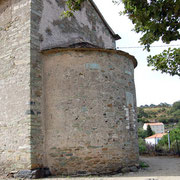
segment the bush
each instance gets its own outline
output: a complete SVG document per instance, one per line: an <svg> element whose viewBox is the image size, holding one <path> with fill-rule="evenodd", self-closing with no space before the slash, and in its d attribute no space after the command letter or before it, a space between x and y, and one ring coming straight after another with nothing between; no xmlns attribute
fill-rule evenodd
<svg viewBox="0 0 180 180"><path fill-rule="evenodd" d="M163 117L161 116L157 118L158 121L163 123L166 124L171 123L175 123L179 122L179 118L174 116L167 117Z"/></svg>
<svg viewBox="0 0 180 180"><path fill-rule="evenodd" d="M145 154L147 150L145 141L143 140L145 139L140 138L138 139L139 147L139 153L141 154Z"/></svg>
<svg viewBox="0 0 180 180"><path fill-rule="evenodd" d="M175 154L180 153L180 128L178 125L178 127L170 131L170 140L171 148L170 146L171 150L169 150ZM165 135L159 142L157 146L157 149L163 151L163 152L167 152L169 151L168 142L168 135Z"/></svg>
<svg viewBox="0 0 180 180"><path fill-rule="evenodd" d="M146 162L142 161L139 162L139 167L142 168L148 168L149 166Z"/></svg>
<svg viewBox="0 0 180 180"><path fill-rule="evenodd" d="M148 137L147 132L148 131L141 129L143 128L139 128L138 131L138 137L143 139L147 137Z"/></svg>

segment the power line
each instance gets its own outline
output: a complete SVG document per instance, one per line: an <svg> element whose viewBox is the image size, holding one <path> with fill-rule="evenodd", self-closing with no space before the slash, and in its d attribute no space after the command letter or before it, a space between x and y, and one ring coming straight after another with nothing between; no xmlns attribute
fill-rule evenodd
<svg viewBox="0 0 180 180"><path fill-rule="evenodd" d="M180 44L176 44L178 45L168 45L154 46L150 46L150 48L156 48L169 47L180 47ZM137 48L144 48L144 46L135 46L133 47L117 47L117 49L124 49Z"/></svg>

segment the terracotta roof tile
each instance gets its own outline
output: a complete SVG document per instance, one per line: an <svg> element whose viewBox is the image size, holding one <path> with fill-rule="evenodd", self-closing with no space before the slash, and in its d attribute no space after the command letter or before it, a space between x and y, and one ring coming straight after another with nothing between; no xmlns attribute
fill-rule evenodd
<svg viewBox="0 0 180 180"><path fill-rule="evenodd" d="M145 123L145 124L153 126L154 125L164 125L164 124L159 122L157 123Z"/></svg>
<svg viewBox="0 0 180 180"><path fill-rule="evenodd" d="M144 139L158 138L161 138L168 133L157 133L159 134L155 134Z"/></svg>

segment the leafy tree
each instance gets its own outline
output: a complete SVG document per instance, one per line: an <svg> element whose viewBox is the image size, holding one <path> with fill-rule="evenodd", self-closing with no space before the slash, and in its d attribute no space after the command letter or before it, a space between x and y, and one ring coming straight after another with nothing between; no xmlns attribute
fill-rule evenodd
<svg viewBox="0 0 180 180"><path fill-rule="evenodd" d="M147 131L141 128L139 128L138 131L138 137L144 139L147 137L148 137Z"/></svg>
<svg viewBox="0 0 180 180"><path fill-rule="evenodd" d="M122 2L125 9L123 13L127 15L134 25L134 31L142 34L140 41L141 44L144 45L146 50L150 51L150 45L156 41L162 40L163 42L168 44L172 41L180 39L180 0L121 0L112 0L115 4ZM173 48L175 49L169 49L162 52L162 53L155 56L148 56L148 65L154 67L154 70L158 70L163 73L167 73L171 75L176 75L180 76L180 49ZM66 13L66 15L72 15L75 10L80 10L82 3L88 0L66 0L67 5L69 9Z"/></svg>
<svg viewBox="0 0 180 180"><path fill-rule="evenodd" d="M172 108L171 107L171 112L176 112L174 111L180 110L180 101L176 101L178 102L174 102Z"/></svg>
<svg viewBox="0 0 180 180"><path fill-rule="evenodd" d="M180 127L178 127L170 131L170 139L171 143L175 142L177 138L178 141L180 141ZM158 142L162 145L168 145L168 135L167 135L163 136L163 138Z"/></svg>
<svg viewBox="0 0 180 180"><path fill-rule="evenodd" d="M156 106L158 107L170 107L171 105L167 103L161 103Z"/></svg>
<svg viewBox="0 0 180 180"><path fill-rule="evenodd" d="M137 113L137 118L138 122L144 122L142 123L148 122L147 118L149 117L148 113L145 112L143 108L139 107L136 109L138 110Z"/></svg>
<svg viewBox="0 0 180 180"><path fill-rule="evenodd" d="M143 140L145 139L139 138L138 140L139 148L139 152L140 154L144 154L147 150L145 141Z"/></svg>
<svg viewBox="0 0 180 180"><path fill-rule="evenodd" d="M80 10L81 8L81 4L85 1L87 0L66 0L66 4L68 8L68 10L66 11L64 11L64 15L68 17L73 15L74 12Z"/></svg>
<svg viewBox="0 0 180 180"><path fill-rule="evenodd" d="M143 117L147 118L148 116L149 115L145 112L143 108L138 108L138 118L142 118Z"/></svg>
<svg viewBox="0 0 180 180"><path fill-rule="evenodd" d="M174 151L178 152L179 155L180 151L180 124L178 124L177 128L174 129L170 131L170 135L171 149L176 150ZM159 141L158 146L158 148L167 149L168 149L168 135L166 135Z"/></svg>
<svg viewBox="0 0 180 180"><path fill-rule="evenodd" d="M153 104L150 104L150 108L151 106L152 108L157 106Z"/></svg>
<svg viewBox="0 0 180 180"><path fill-rule="evenodd" d="M177 128L179 128L180 130L180 120L178 124L177 123Z"/></svg>
<svg viewBox="0 0 180 180"><path fill-rule="evenodd" d="M138 128L138 137L139 151L140 154L144 154L147 150L145 140L146 137L148 137L147 132L147 131L142 128Z"/></svg>
<svg viewBox="0 0 180 180"><path fill-rule="evenodd" d="M147 136L152 136L154 134L149 124L147 127Z"/></svg>
<svg viewBox="0 0 180 180"><path fill-rule="evenodd" d="M180 119L180 109L176 111L171 114L175 117L179 117L179 121Z"/></svg>
<svg viewBox="0 0 180 180"><path fill-rule="evenodd" d="M171 41L180 39L180 18L179 20L180 14L180 0L165 0L167 1L159 0L161 1L153 0L122 0L125 7L124 14L126 14L135 26L134 29L136 33L142 33L142 37L140 39L140 43L145 46L145 48L150 52L150 45L156 41L161 40L165 43L170 43ZM168 73L171 75L176 75L180 76L180 49L173 48L175 49L169 49L164 51L160 54L153 56L148 56L148 65L154 67L154 70L159 70L163 73Z"/></svg>
<svg viewBox="0 0 180 180"><path fill-rule="evenodd" d="M147 59L148 63L148 66L154 66L153 70L161 70L162 73L169 73L171 75L176 75L180 76L180 48L178 49L174 48L174 49L169 48L168 50L165 50L161 53L157 55L153 56L149 55Z"/></svg>
<svg viewBox="0 0 180 180"><path fill-rule="evenodd" d="M173 103L173 105L170 111L170 112L174 119L178 119L176 120L180 122L180 101L176 101L178 102Z"/></svg>

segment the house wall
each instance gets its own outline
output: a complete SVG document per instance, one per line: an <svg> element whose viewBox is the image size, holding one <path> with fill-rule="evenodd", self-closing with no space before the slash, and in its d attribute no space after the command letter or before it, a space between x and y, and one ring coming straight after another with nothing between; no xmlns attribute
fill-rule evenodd
<svg viewBox="0 0 180 180"><path fill-rule="evenodd" d="M158 142L162 139L160 138L147 138L149 139L145 139L145 142L150 145L154 145L158 144Z"/></svg>
<svg viewBox="0 0 180 180"><path fill-rule="evenodd" d="M135 165L138 161L138 150L136 126L136 99L134 83L134 64L131 56L125 56L122 52L93 49L64 49L45 53L43 57L43 83L44 105L45 135L45 147L46 159L45 166L49 167L53 174L62 174L66 175L77 174L89 174L108 173L120 170L121 168Z"/></svg>
<svg viewBox="0 0 180 180"><path fill-rule="evenodd" d="M151 128L156 134L160 133L164 133L164 125L160 125L154 126L155 125L151 126Z"/></svg>
<svg viewBox="0 0 180 180"><path fill-rule="evenodd" d="M0 172L10 172L11 170L26 169L30 168L31 164L31 158L30 151L31 153L30 140L30 121L31 117L30 112L30 47L30 2L26 0L0 0L0 103L0 168Z"/></svg>
<svg viewBox="0 0 180 180"><path fill-rule="evenodd" d="M155 138L148 138L150 139L145 139L146 144L153 145L155 145Z"/></svg>
<svg viewBox="0 0 180 180"><path fill-rule="evenodd" d="M164 125L150 125L150 126L152 130L153 131L157 134L160 133L164 133ZM143 129L146 130L147 130L147 126L149 125L145 124L144 123Z"/></svg>
<svg viewBox="0 0 180 180"><path fill-rule="evenodd" d="M63 0L44 0L43 5L42 18L40 24L41 42L40 49L49 49L59 47L67 47L73 44L84 42L87 42L102 48L106 48L115 49L115 41L111 34L100 17L92 6L89 1L85 1L84 5L80 11L74 13L74 16L69 18L61 17L59 16L65 11L65 4Z"/></svg>

